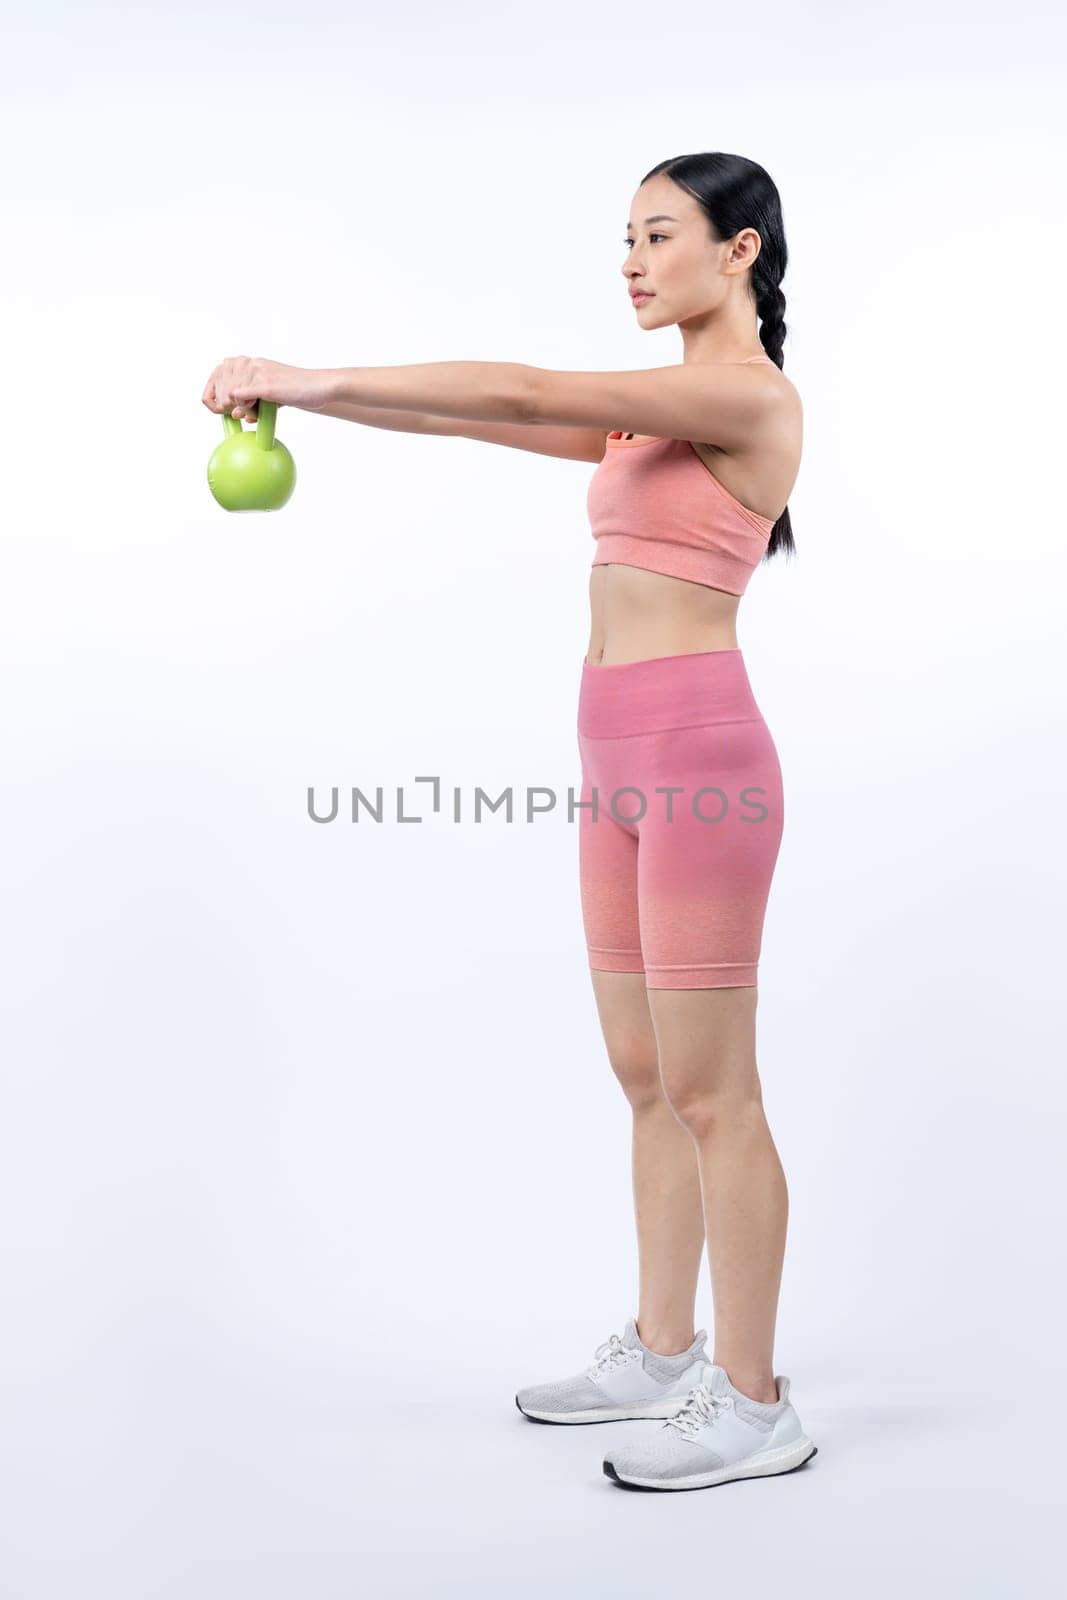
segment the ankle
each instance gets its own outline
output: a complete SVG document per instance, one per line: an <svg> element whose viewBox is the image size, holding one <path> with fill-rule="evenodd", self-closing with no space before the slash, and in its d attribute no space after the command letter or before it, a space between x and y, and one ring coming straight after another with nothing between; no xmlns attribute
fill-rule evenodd
<svg viewBox="0 0 1067 1600"><path fill-rule="evenodd" d="M766 1404L776 1404L779 1398L776 1380L773 1376L749 1374L737 1366L728 1366L716 1357L712 1363L724 1368L731 1383L741 1394L757 1403Z"/></svg>
<svg viewBox="0 0 1067 1600"><path fill-rule="evenodd" d="M695 1337L695 1328L687 1334L678 1325L660 1324L650 1321L646 1324L644 1319L635 1319L635 1325L639 1338L646 1349L657 1355L671 1356L683 1353L689 1348Z"/></svg>

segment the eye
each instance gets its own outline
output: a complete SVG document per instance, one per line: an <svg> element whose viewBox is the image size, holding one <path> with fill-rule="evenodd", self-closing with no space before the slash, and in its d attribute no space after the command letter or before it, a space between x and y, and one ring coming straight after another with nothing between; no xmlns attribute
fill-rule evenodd
<svg viewBox="0 0 1067 1600"><path fill-rule="evenodd" d="M658 238L667 238L668 236L653 233L649 235L650 240ZM631 245L634 241L627 237L623 242L627 245Z"/></svg>

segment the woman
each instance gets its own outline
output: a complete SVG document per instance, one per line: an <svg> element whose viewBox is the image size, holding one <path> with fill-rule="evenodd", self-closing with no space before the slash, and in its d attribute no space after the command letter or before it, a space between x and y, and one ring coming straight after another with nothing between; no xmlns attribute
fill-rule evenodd
<svg viewBox="0 0 1067 1600"><path fill-rule="evenodd" d="M765 912L784 821L777 753L750 686L735 630L739 599L758 561L793 546L787 502L799 468L803 425L799 395L783 374L785 241L778 190L762 166L738 156L714 153L677 157L654 166L634 194L622 271L642 328L680 327L684 359L680 365L628 372L558 372L505 363L451 362L393 368L309 370L232 357L213 372L203 397L210 410L253 418L260 397L399 431L457 435L597 464L587 500L596 548L590 587L591 631L577 706L582 785L579 836L581 903L593 988L607 1053L633 1112L633 1177L640 1266L639 1309L576 1376L519 1390L515 1403L532 1420L575 1424L642 1417L663 1419L647 1437L608 1451L603 1470L619 1484L675 1490L791 1471L816 1453L788 1397L789 1379L773 1373L773 1342L788 1210L786 1181L764 1113L755 1053L757 973ZM693 1333L695 1295L706 1237L714 1300L715 1356L706 1356L706 1330Z"/></svg>

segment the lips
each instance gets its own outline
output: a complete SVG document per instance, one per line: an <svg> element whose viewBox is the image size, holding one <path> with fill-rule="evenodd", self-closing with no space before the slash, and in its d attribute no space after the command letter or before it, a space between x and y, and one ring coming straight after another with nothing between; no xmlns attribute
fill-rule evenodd
<svg viewBox="0 0 1067 1600"><path fill-rule="evenodd" d="M649 291L639 291L630 291L630 296L631 300L635 300L639 298L649 298L653 297L653 292Z"/></svg>

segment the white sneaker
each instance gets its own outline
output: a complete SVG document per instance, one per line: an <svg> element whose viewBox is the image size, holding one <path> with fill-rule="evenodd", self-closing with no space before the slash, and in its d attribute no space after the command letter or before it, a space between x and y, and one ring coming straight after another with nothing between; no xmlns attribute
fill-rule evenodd
<svg viewBox="0 0 1067 1600"><path fill-rule="evenodd" d="M794 1470L817 1453L817 1448L804 1432L789 1396L790 1378L777 1376L778 1402L758 1404L735 1388L723 1367L704 1362L703 1374L680 1410L642 1440L629 1441L611 1449L604 1458L603 1472L623 1486L670 1490L708 1487L741 1478L775 1475Z"/></svg>
<svg viewBox="0 0 1067 1600"><path fill-rule="evenodd" d="M531 1420L554 1423L583 1423L671 1417L682 1405L708 1363L705 1353L707 1331L700 1328L688 1350L668 1357L649 1350L638 1336L635 1317L628 1319L622 1336L613 1334L596 1349L593 1361L583 1372L561 1380L520 1389L515 1396L517 1407Z"/></svg>

